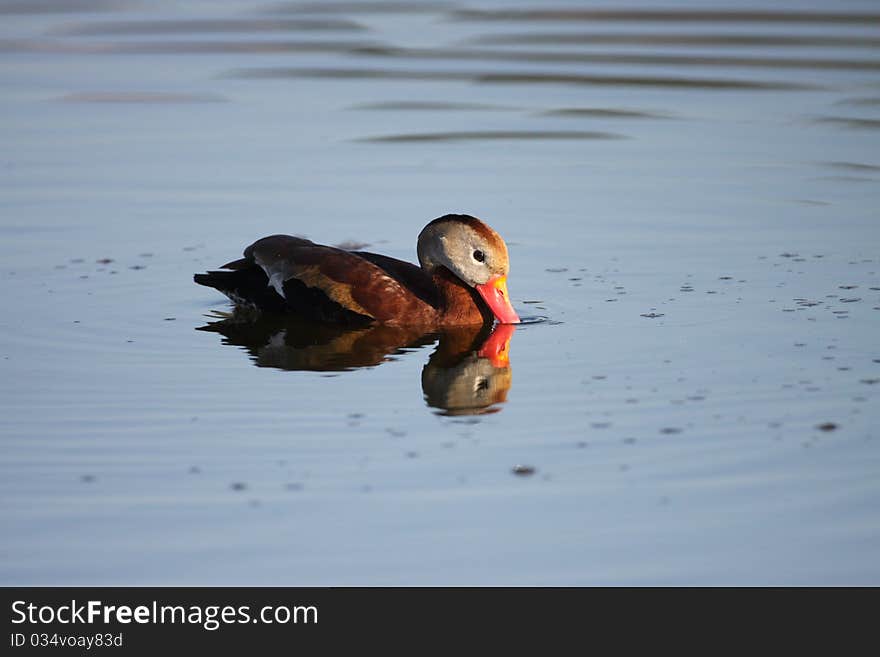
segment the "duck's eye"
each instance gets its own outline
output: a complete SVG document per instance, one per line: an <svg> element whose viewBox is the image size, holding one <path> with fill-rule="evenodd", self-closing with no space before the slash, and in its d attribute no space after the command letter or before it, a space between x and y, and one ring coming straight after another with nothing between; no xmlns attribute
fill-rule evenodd
<svg viewBox="0 0 880 657"><path fill-rule="evenodd" d="M480 250L475 250L472 255L472 256L476 261L480 262L484 262L485 260L485 254Z"/></svg>

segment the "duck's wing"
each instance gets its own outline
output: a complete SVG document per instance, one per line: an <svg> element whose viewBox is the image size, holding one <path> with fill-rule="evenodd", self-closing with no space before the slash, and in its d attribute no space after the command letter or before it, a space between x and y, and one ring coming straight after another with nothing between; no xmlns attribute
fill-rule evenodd
<svg viewBox="0 0 880 657"><path fill-rule="evenodd" d="M440 307L440 291L430 276L420 267L408 262L393 258L384 255L361 251L352 251L351 253L367 260L379 267L386 273L412 292L426 303L436 308Z"/></svg>
<svg viewBox="0 0 880 657"><path fill-rule="evenodd" d="M291 302L290 296L296 294L301 287L320 291L328 298L348 311L385 323L415 323L431 319L437 310L422 298L424 291L421 287L417 291L408 286L407 281L415 276L410 272L396 276L369 258L360 254L318 244L299 238L283 235L274 235L257 241L245 250L244 259L259 266L265 273L271 286L279 296Z"/></svg>

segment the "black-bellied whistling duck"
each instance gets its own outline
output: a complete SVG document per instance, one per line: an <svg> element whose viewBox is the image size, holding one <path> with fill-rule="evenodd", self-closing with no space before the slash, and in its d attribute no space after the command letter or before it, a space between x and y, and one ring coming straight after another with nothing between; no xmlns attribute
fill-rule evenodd
<svg viewBox="0 0 880 657"><path fill-rule="evenodd" d="M244 250L244 258L223 265L223 270L194 275L194 282L218 289L238 304L270 312L294 314L303 318L349 325L376 323L392 326L449 327L487 323L496 319L502 323L516 323L520 321L509 299L506 284L509 265L507 248L502 238L485 223L469 215L449 214L430 222L419 234L417 249L420 266L385 256L361 251L348 251L285 235L262 238Z"/></svg>

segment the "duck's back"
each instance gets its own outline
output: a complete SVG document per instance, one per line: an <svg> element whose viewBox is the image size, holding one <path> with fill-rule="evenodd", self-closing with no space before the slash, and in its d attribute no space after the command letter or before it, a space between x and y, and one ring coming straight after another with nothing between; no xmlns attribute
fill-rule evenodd
<svg viewBox="0 0 880 657"><path fill-rule="evenodd" d="M295 314L305 319L351 325L379 322L389 324L429 324L435 321L438 311L438 292L432 280L419 267L387 256L365 252L353 252L314 243L304 239L285 235L274 235L257 241L245 250L244 258L224 265L223 270L194 275L195 282L218 289L237 304L254 307L267 312Z"/></svg>

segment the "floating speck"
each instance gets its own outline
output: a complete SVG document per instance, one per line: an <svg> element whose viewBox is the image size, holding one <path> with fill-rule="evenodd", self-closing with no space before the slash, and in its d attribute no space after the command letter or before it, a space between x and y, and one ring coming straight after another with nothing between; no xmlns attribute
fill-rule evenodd
<svg viewBox="0 0 880 657"><path fill-rule="evenodd" d="M92 483L96 481L96 476L92 474L85 474L80 477L80 481L84 483Z"/></svg>
<svg viewBox="0 0 880 657"><path fill-rule="evenodd" d="M243 491L247 489L247 484L243 482L232 482L234 483L230 484L230 488L234 491Z"/></svg>
<svg viewBox="0 0 880 657"><path fill-rule="evenodd" d="M519 476L529 476L534 474L538 471L534 466L517 464L512 469L512 473Z"/></svg>
<svg viewBox="0 0 880 657"><path fill-rule="evenodd" d="M115 261L111 258L101 258L96 260L97 265L98 264L109 264Z"/></svg>
<svg viewBox="0 0 880 657"><path fill-rule="evenodd" d="M826 422L816 426L817 429L824 432L830 432L836 430L838 427L838 425L832 422Z"/></svg>
<svg viewBox="0 0 880 657"><path fill-rule="evenodd" d="M681 428L673 427L666 427L659 430L661 434L669 435L681 433L683 431Z"/></svg>
<svg viewBox="0 0 880 657"><path fill-rule="evenodd" d="M644 313L640 315L641 317L650 318L657 318L665 316L665 314L663 313L657 313L652 312L648 313Z"/></svg>

